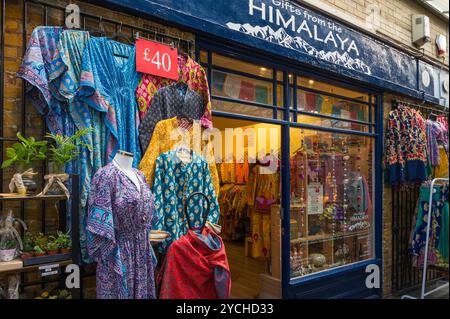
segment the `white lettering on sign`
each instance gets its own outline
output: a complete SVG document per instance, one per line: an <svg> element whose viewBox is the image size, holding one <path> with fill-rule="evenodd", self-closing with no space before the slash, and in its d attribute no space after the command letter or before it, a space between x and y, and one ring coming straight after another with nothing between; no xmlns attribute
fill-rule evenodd
<svg viewBox="0 0 450 319"><path fill-rule="evenodd" d="M273 0L264 2L261 0L248 0L248 16L260 18L262 22L267 22L273 25L253 25L247 22L239 23L229 22L226 24L228 28L237 31L283 46L344 67L371 75L371 68L359 58L360 51L355 40L344 36L342 27L331 21L329 21L306 10L287 0ZM321 49L317 46L325 47Z"/></svg>
<svg viewBox="0 0 450 319"><path fill-rule="evenodd" d="M172 66L170 57L167 53L163 53L161 57L161 55L160 51L156 51L152 58L151 55L151 51L148 47L144 51L144 55L143 59L148 62L150 62L156 66L158 70L160 70L162 65L163 70L167 72L169 72Z"/></svg>

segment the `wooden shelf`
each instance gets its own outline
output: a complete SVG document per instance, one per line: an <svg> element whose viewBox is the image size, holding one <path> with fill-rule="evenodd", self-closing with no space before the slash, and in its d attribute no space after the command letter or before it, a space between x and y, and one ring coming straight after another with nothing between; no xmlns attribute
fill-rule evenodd
<svg viewBox="0 0 450 319"><path fill-rule="evenodd" d="M13 195L8 194L8 195L4 194L0 194L0 201L14 201L35 200L67 200L67 197L64 195L49 195L39 196L39 197L35 195L25 195L25 196L16 194L18 195L13 194Z"/></svg>
<svg viewBox="0 0 450 319"><path fill-rule="evenodd" d="M341 232L333 234L328 234L316 235L304 237L293 239L291 239L291 243L312 242L316 242L332 240L345 238L348 237L352 237L369 234L369 230L362 230L364 231L352 232Z"/></svg>
<svg viewBox="0 0 450 319"><path fill-rule="evenodd" d="M37 264L26 266L23 265L23 261L19 258L17 258L12 261L6 262L0 262L0 275L10 273L25 272L37 269L38 268L45 265L57 264L63 266L72 263L72 260L70 259L63 260L52 262Z"/></svg>

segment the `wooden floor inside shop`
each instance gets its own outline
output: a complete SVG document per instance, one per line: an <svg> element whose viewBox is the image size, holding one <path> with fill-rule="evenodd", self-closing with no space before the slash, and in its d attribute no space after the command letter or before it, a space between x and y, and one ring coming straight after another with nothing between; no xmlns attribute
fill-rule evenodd
<svg viewBox="0 0 450 319"><path fill-rule="evenodd" d="M245 246L244 242L238 242L226 241L225 244L232 280L231 299L254 299L259 297L259 273L265 273L266 267L266 261L245 256Z"/></svg>

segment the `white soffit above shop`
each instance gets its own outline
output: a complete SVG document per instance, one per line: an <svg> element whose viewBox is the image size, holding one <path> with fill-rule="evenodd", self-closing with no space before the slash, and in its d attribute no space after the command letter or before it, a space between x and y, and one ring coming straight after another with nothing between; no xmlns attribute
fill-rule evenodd
<svg viewBox="0 0 450 319"><path fill-rule="evenodd" d="M447 0L419 0L422 2L428 7L432 10L444 16L448 19L449 17L449 1Z"/></svg>

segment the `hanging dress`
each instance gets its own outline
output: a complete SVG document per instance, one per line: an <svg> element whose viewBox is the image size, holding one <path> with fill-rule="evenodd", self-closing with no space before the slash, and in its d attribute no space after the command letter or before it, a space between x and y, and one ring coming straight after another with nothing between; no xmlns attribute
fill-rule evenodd
<svg viewBox="0 0 450 319"><path fill-rule="evenodd" d="M173 243L170 247L164 261L157 280L160 284L160 291L159 298L164 299L225 299L229 298L231 289L231 276L224 244L221 238L212 231L207 228L200 234L190 230L185 235Z"/></svg>
<svg viewBox="0 0 450 319"><path fill-rule="evenodd" d="M89 254L97 263L96 277L97 287L97 299L155 299L154 271L155 257L149 238L149 233L156 220L153 197L142 173L135 169L134 171L139 177L140 191L129 177L112 163L111 163L97 171L93 178L90 193L87 223L88 247Z"/></svg>
<svg viewBox="0 0 450 319"><path fill-rule="evenodd" d="M210 208L208 214L208 221L214 224L218 223L219 215L219 207L215 190L211 177L209 166L205 159L193 152L189 162L183 163L178 156L176 150L161 154L156 161L155 176L153 184L152 191L155 197L155 206L158 222L155 226L155 229L166 231L170 233L171 237L162 242L159 247L160 252L165 253L174 240L176 240L186 233L188 229L183 210L185 204L184 202L193 192L201 192L207 196L210 202ZM199 196L191 198L186 204L188 209L191 227L199 227L201 223L205 204L203 198Z"/></svg>
<svg viewBox="0 0 450 319"><path fill-rule="evenodd" d="M90 145L91 151L87 146L80 147L78 165L78 170L80 177L80 243L81 255L84 262L92 262L87 253L86 246L86 213L88 196L91 182L91 178L94 173L103 166L102 149L104 149L104 129L102 113L92 108L83 100L78 97L77 93L80 87L80 79L82 70L83 54L85 48L90 38L89 33L85 31L73 30L66 30L61 35L57 46L57 50L53 60L53 72L50 74L50 78L59 80L59 93L66 98L68 102L68 109L76 127L79 130L90 128L93 130L83 137L85 144Z"/></svg>
<svg viewBox="0 0 450 319"><path fill-rule="evenodd" d="M170 119L159 121L155 127L150 144L145 153L139 166L139 168L145 175L148 183L152 188L155 171L155 164L158 157L162 154L174 149L180 142L179 139L174 139L172 134L177 133L183 133L181 143L190 141L190 145L185 145L189 148L191 148L198 154L202 154L208 163L213 185L214 185L215 193L218 194L220 190L218 174L215 162L211 141L202 139L202 131L200 125L194 124L188 130L179 125L181 121L175 117ZM177 134L174 135L178 138Z"/></svg>
<svg viewBox="0 0 450 319"><path fill-rule="evenodd" d="M152 135L156 125L159 121L178 116L193 120L200 120L203 114L204 106L202 96L194 91L185 84L179 83L175 83L158 90L153 99L150 110L146 115L142 121L139 128L139 136L141 147L144 153L147 149L152 137Z"/></svg>
<svg viewBox="0 0 450 319"><path fill-rule="evenodd" d="M206 128L212 128L211 102L207 76L203 67L191 58L180 54L178 57L178 71L180 81L184 82L193 90L203 97L204 107L203 115L201 119L201 125ZM143 120L148 110L151 110L152 101L157 91L162 88L177 81L148 74L143 74L143 75L136 90L136 97L138 101L140 119ZM146 152L144 148L142 152Z"/></svg>
<svg viewBox="0 0 450 319"><path fill-rule="evenodd" d="M141 154L138 139L139 116L134 91L138 84L140 76L135 69L135 47L106 38L91 38L87 45L83 54L83 63L78 96L86 102L93 108L105 114L104 118L106 145L105 154L106 162L110 162L118 149L133 153L135 158L132 166L136 167L140 160Z"/></svg>
<svg viewBox="0 0 450 319"><path fill-rule="evenodd" d="M36 27L31 35L26 52L21 65L17 74L18 77L23 78L26 82L26 95L37 110L45 119L47 126L51 133L56 134L72 135L74 132L74 125L69 115L65 99L59 92L59 85L58 81L51 81L50 75L54 72L52 62L56 52L59 39L64 28L59 27Z"/></svg>

